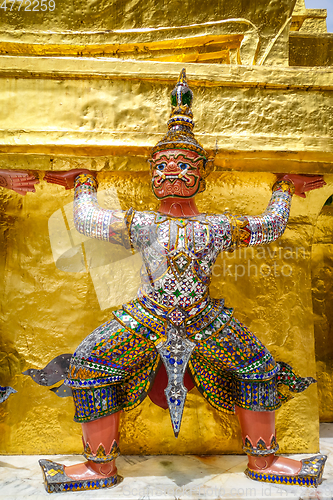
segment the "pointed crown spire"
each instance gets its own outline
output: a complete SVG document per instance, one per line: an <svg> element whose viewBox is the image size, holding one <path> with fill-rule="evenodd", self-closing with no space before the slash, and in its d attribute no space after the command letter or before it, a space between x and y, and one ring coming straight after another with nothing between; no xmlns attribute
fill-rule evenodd
<svg viewBox="0 0 333 500"><path fill-rule="evenodd" d="M176 85L171 93L171 105L172 109L168 123L168 131L165 137L155 145L152 151L152 155L158 152L173 149L181 149L190 150L196 152L207 160L207 154L204 149L195 138L193 132L194 125L193 114L191 109L193 98L193 92L189 87L187 81L185 68L183 68Z"/></svg>

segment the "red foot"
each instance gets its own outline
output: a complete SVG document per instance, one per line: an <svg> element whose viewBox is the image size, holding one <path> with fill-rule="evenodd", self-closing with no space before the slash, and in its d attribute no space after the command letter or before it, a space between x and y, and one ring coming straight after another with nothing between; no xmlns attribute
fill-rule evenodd
<svg viewBox="0 0 333 500"><path fill-rule="evenodd" d="M249 469L254 470L259 470L267 474L294 475L296 475L300 472L302 465L300 461L295 460L284 457L271 455L266 457L249 457L249 461L248 465Z"/></svg>
<svg viewBox="0 0 333 500"><path fill-rule="evenodd" d="M100 464L90 461L82 463L64 467L66 475L73 479L78 480L91 480L105 478L112 476L117 474L117 469L115 465L114 461Z"/></svg>

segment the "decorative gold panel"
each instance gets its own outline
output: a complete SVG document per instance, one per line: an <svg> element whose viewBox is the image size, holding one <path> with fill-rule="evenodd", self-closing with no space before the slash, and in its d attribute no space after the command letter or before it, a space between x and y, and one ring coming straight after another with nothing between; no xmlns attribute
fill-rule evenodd
<svg viewBox="0 0 333 500"><path fill-rule="evenodd" d="M83 2L75 1L69 4L66 0L55 0L55 8L47 2L47 8L43 13L38 6L34 12L26 11L26 0L20 10L17 3L1 15L0 26L0 54L11 54L103 57L165 60L191 62L212 62L241 64L288 64L288 32L295 0L260 0L252 2L221 0L215 3L208 0L201 1L199 9L197 0L170 0L166 2L159 0L147 0L146 2L117 0L110 1L102 0ZM230 35L238 36L237 43ZM209 52L215 52L214 56L208 56Z"/></svg>

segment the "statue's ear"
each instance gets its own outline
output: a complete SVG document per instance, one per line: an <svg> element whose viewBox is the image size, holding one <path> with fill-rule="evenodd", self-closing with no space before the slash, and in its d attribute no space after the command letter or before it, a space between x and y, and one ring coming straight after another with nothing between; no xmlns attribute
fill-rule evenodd
<svg viewBox="0 0 333 500"><path fill-rule="evenodd" d="M210 173L214 171L214 164L215 158L218 152L218 145L217 140L216 138L216 143L214 153L213 151L213 156L205 160L204 167L204 176L202 177L206 178Z"/></svg>
<svg viewBox="0 0 333 500"><path fill-rule="evenodd" d="M202 177L200 180L200 184L198 192L198 194L203 193L201 192L205 191L206 187L206 182Z"/></svg>
<svg viewBox="0 0 333 500"><path fill-rule="evenodd" d="M147 161L149 164L150 168L150 172L152 172L153 168L153 160L152 159L148 159Z"/></svg>
<svg viewBox="0 0 333 500"><path fill-rule="evenodd" d="M214 169L214 163L215 155L213 158L205 159L204 161L203 178L206 178Z"/></svg>

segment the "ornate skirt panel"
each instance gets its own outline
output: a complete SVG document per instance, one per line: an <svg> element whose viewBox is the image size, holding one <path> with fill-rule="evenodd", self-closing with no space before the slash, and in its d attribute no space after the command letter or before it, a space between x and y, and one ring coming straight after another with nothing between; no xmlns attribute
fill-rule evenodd
<svg viewBox="0 0 333 500"><path fill-rule="evenodd" d="M146 396L159 361L159 356L153 344L127 330L115 320L111 320L99 327L82 342L72 357L68 377L65 383L72 388L76 412L74 420L80 422L90 421L113 413L122 409L129 410L138 405Z"/></svg>
<svg viewBox="0 0 333 500"><path fill-rule="evenodd" d="M273 411L279 408L282 403L293 397L292 393L304 391L310 384L316 381L310 377L300 377L293 372L292 367L282 362L275 362L270 353L251 331L236 319L232 319L222 331L203 342L198 343L192 354L189 364L190 370L199 390L212 406L221 411L233 413L236 405L254 411Z"/></svg>
<svg viewBox="0 0 333 500"><path fill-rule="evenodd" d="M293 392L300 392L308 387L314 380L310 378L301 378L294 374L290 366L283 363L276 363L267 349L245 326L232 317L232 310L224 308L222 302L211 300L203 311L187 320L186 331L189 337L196 345L192 353L188 366L199 390L212 406L221 411L234 412L235 405L257 411L271 411L279 408L282 402L290 397L289 392L278 390L283 383ZM114 313L114 318L99 327L82 342L72 357L68 377L65 383L72 388L76 411L75 420L79 422L90 421L123 409L128 411L141 403L148 393L160 360L156 347L165 339L165 325L163 315L159 316L147 310L137 299Z"/></svg>
<svg viewBox="0 0 333 500"><path fill-rule="evenodd" d="M189 365L192 374L200 391L213 407L221 411L234 412L235 405L254 410L274 410L280 406L277 390L276 378L279 368L269 352L259 340L243 324L232 318L228 325L220 332L203 342L199 342L193 352Z"/></svg>

